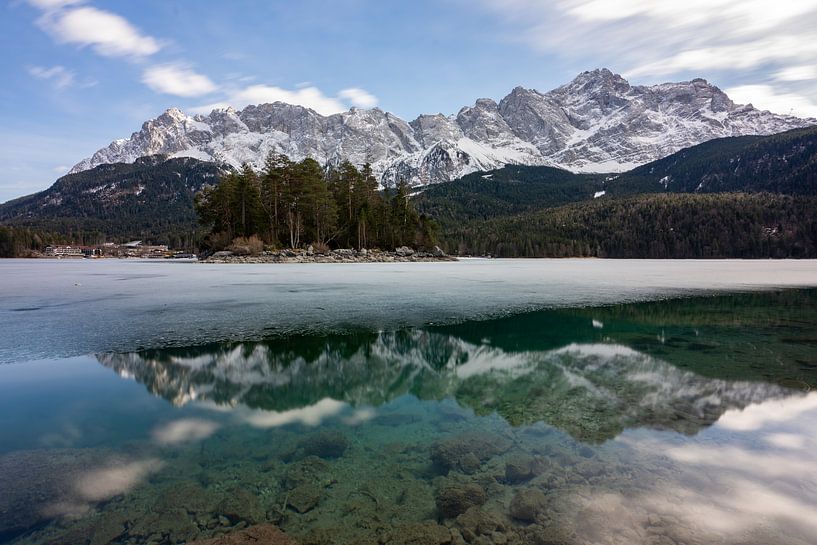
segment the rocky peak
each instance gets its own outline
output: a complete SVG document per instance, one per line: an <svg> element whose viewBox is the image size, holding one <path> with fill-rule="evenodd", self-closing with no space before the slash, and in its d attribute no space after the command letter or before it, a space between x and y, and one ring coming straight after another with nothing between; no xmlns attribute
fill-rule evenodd
<svg viewBox="0 0 817 545"><path fill-rule="evenodd" d="M297 161L309 156L323 164L346 159L359 164L369 162L383 185L404 178L413 184L446 181L471 172L514 164L558 166L576 171L621 171L668 155L678 150L714 138L747 134L768 134L811 125L817 121L761 112L750 106L736 106L722 90L702 79L650 86L633 86L618 74L603 68L581 73L567 84L546 93L518 86L499 102L484 97L450 117L442 114L422 115L410 122L378 109L355 109L325 117L306 107L279 102L249 106L239 111L232 108L215 109L208 114L189 117L174 107L146 123L128 139L117 140L76 165L71 172L79 172L101 164L135 161L138 157L160 153L222 161L237 167L246 162L260 169L268 152L282 153Z"/></svg>

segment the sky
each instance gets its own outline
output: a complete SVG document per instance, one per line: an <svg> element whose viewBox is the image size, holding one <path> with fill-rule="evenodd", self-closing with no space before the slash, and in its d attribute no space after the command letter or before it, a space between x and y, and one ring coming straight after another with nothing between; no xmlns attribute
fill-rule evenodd
<svg viewBox="0 0 817 545"><path fill-rule="evenodd" d="M422 113L452 113L482 97L501 99L516 85L547 91L569 81L582 71L605 67L625 76L633 85L704 78L724 89L734 101L781 113L817 117L817 0L411 0L229 0L0 0L0 113L0 202L47 188L70 167L117 138L125 138L171 106L190 113L207 112L214 107L280 101L304 105L326 115L353 107L379 107L409 120Z"/></svg>

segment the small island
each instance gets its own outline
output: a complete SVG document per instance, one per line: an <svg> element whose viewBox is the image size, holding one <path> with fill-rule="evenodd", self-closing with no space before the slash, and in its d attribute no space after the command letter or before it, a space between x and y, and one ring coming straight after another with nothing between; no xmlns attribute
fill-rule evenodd
<svg viewBox="0 0 817 545"><path fill-rule="evenodd" d="M349 160L325 169L311 157L295 163L283 154L269 154L260 173L246 164L238 171L231 171L220 178L218 184L206 187L195 198L195 209L205 233L202 239L200 257L206 262L251 263L275 263L298 262L334 263L454 260L437 245L439 226L433 219L417 212L412 202L408 184L401 179L392 187L378 188L378 181L367 163L359 170Z"/></svg>
<svg viewBox="0 0 817 545"><path fill-rule="evenodd" d="M429 251L417 251L407 246L402 246L392 251L384 251L377 249L368 250L364 248L359 250L344 248L332 250L322 249L318 251L311 245L304 250L298 249L288 249L277 251L263 251L254 253L248 250L248 246L242 246L240 241L232 246L233 250L218 251L199 260L208 263L379 263L402 262L457 261L457 257L447 255L439 246L435 246Z"/></svg>

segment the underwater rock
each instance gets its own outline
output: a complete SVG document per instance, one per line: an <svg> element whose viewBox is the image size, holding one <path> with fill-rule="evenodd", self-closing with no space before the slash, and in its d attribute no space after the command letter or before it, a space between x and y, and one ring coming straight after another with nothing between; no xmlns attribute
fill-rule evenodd
<svg viewBox="0 0 817 545"><path fill-rule="evenodd" d="M409 523L397 525L386 537L383 545L445 545L452 542L452 536L449 529L435 522L428 521L424 522Z"/></svg>
<svg viewBox="0 0 817 545"><path fill-rule="evenodd" d="M472 507L455 519L461 534L466 541L470 543L474 541L479 536L488 536L492 535L496 532L504 532L506 528L502 520L497 516L478 507Z"/></svg>
<svg viewBox="0 0 817 545"><path fill-rule="evenodd" d="M342 456L349 446L350 442L342 433L335 431L324 431L312 435L299 443L299 447L305 456L315 456L326 459L338 458Z"/></svg>
<svg viewBox="0 0 817 545"><path fill-rule="evenodd" d="M102 515L98 520L94 521L92 535L89 545L107 545L122 535L125 531L125 526L127 519L124 514L116 512Z"/></svg>
<svg viewBox="0 0 817 545"><path fill-rule="evenodd" d="M505 481L509 484L519 484L528 481L544 472L547 468L548 464L547 460L525 454L513 455L506 463L505 470Z"/></svg>
<svg viewBox="0 0 817 545"><path fill-rule="evenodd" d="M471 475L475 473L480 469L481 465L481 461L473 452L469 452L462 457L459 462L459 466L462 472Z"/></svg>
<svg viewBox="0 0 817 545"><path fill-rule="evenodd" d="M321 459L315 456L309 456L299 461L289 464L283 477L283 484L286 489L292 489L302 484L319 482L323 482L327 480L330 467L328 463Z"/></svg>
<svg viewBox="0 0 817 545"><path fill-rule="evenodd" d="M494 434L467 433L435 442L431 448L431 458L435 465L445 472L452 470L462 471L466 473L472 473L476 471L474 467L475 461L480 463L506 451L510 448L510 442L505 439Z"/></svg>
<svg viewBox="0 0 817 545"><path fill-rule="evenodd" d="M487 495L485 491L481 486L471 483L466 483L462 484L454 484L445 486L438 491L436 497L436 505L439 512L444 518L454 518L461 514L466 512L469 508L483 505L487 500Z"/></svg>
<svg viewBox="0 0 817 545"><path fill-rule="evenodd" d="M271 524L261 524L218 537L190 542L186 545L296 545L296 542L275 526Z"/></svg>
<svg viewBox="0 0 817 545"><path fill-rule="evenodd" d="M574 467L574 471L586 479L590 479L605 476L608 472L608 468L603 463L595 461L587 461L576 464Z"/></svg>
<svg viewBox="0 0 817 545"><path fill-rule="evenodd" d="M240 488L234 488L225 493L225 497L218 505L216 510L218 514L227 518L231 523L235 523L239 521L245 521L251 524L257 524L264 521L265 517L265 512L258 497L244 489Z"/></svg>
<svg viewBox="0 0 817 545"><path fill-rule="evenodd" d="M291 507L299 513L305 513L315 508L321 499L322 493L322 488L314 484L302 484L293 489L288 493L287 500L287 505Z"/></svg>
<svg viewBox="0 0 817 545"><path fill-rule="evenodd" d="M175 509L148 513L144 516L137 519L134 525L128 529L128 537L137 539L141 543L159 542L182 543L189 541L197 537L200 531L190 518L184 509Z"/></svg>
<svg viewBox="0 0 817 545"><path fill-rule="evenodd" d="M533 545L563 545L576 542L576 536L572 531L564 527L555 525L550 525L544 526L536 524L532 524L521 531L524 542Z"/></svg>
<svg viewBox="0 0 817 545"><path fill-rule="evenodd" d="M534 522L538 514L544 511L547 503L546 496L541 491L534 489L524 489L516 492L511 501L509 511L512 518L525 522Z"/></svg>
<svg viewBox="0 0 817 545"><path fill-rule="evenodd" d="M213 511L213 500L209 493L199 484L194 481L184 481L180 482L175 482L163 490L160 494L155 504L156 510L161 511L178 508L182 508L191 513L208 513Z"/></svg>

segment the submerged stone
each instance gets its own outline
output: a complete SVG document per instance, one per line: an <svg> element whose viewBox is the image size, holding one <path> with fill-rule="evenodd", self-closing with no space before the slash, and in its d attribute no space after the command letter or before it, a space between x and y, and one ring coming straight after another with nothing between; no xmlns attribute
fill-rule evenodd
<svg viewBox="0 0 817 545"><path fill-rule="evenodd" d="M283 484L286 489L292 489L302 484L309 483L324 482L328 479L328 475L330 467L327 462L315 456L308 456L308 457L288 465L283 478Z"/></svg>
<svg viewBox="0 0 817 545"><path fill-rule="evenodd" d="M156 503L156 509L160 511L182 508L191 513L207 513L212 512L214 503L213 499L207 491L199 484L193 481L173 482L161 492Z"/></svg>
<svg viewBox="0 0 817 545"><path fill-rule="evenodd" d="M544 512L547 502L546 496L541 491L534 489L524 489L516 492L511 501L509 511L512 518L525 522L534 522L540 512Z"/></svg>
<svg viewBox="0 0 817 545"><path fill-rule="evenodd" d="M491 535L497 532L505 532L505 525L499 517L478 507L471 507L467 511L456 518L456 522L463 537L469 543L474 541L477 536L486 535Z"/></svg>
<svg viewBox="0 0 817 545"><path fill-rule="evenodd" d="M509 484L518 484L526 482L541 474L547 469L548 463L545 459L535 457L525 454L513 455L506 463L505 470L505 481Z"/></svg>
<svg viewBox="0 0 817 545"><path fill-rule="evenodd" d="M296 542L275 526L271 524L262 524L237 531L223 536L189 542L187 545L296 545Z"/></svg>
<svg viewBox="0 0 817 545"><path fill-rule="evenodd" d="M184 508L159 512L150 512L136 521L134 525L128 529L128 536L137 539L141 542L148 543L152 541L173 543L186 542L197 537L200 531L190 518Z"/></svg>
<svg viewBox="0 0 817 545"><path fill-rule="evenodd" d="M386 545L444 545L452 543L452 538L451 531L446 527L435 522L428 521L424 522L408 523L398 525L388 534L383 542Z"/></svg>
<svg viewBox="0 0 817 545"><path fill-rule="evenodd" d="M328 459L338 458L342 456L350 445L349 441L342 433L334 431L326 431L314 434L300 442L299 446L305 456L317 456L321 458Z"/></svg>
<svg viewBox="0 0 817 545"><path fill-rule="evenodd" d="M314 484L303 484L290 491L287 497L287 505L291 507L299 513L305 513L315 508L321 499L322 493L322 488Z"/></svg>
<svg viewBox="0 0 817 545"><path fill-rule="evenodd" d="M481 463L509 449L510 443L505 439L494 434L466 433L457 436L439 441L433 444L431 450L431 458L435 465L443 471L456 470L471 474L476 471Z"/></svg>
<svg viewBox="0 0 817 545"><path fill-rule="evenodd" d="M487 500L487 495L485 491L481 486L471 483L455 484L445 486L438 491L436 497L436 505L439 512L444 518L453 518L467 511L469 508L483 505Z"/></svg>
<svg viewBox="0 0 817 545"><path fill-rule="evenodd" d="M262 522L265 517L265 512L258 497L246 490L239 488L234 488L226 492L225 497L219 504L217 508L218 515L224 516L232 523L240 521L245 521L251 524L256 524Z"/></svg>

